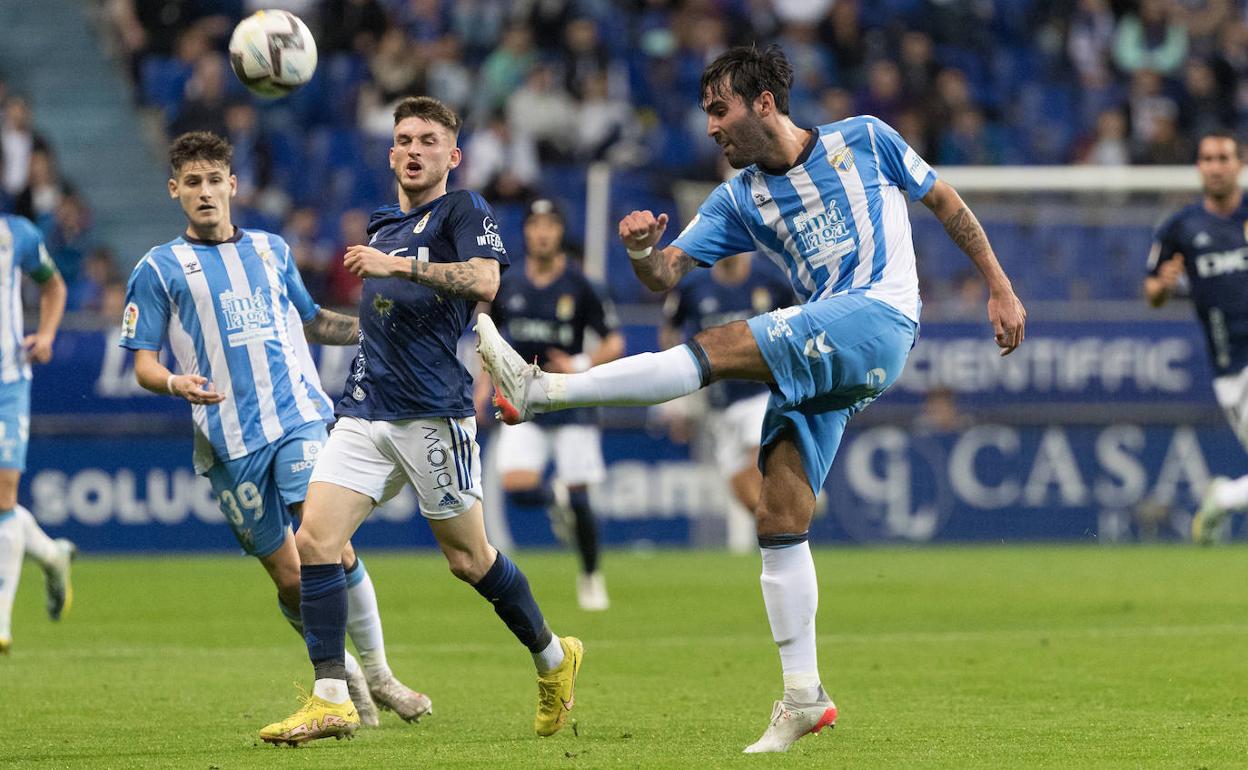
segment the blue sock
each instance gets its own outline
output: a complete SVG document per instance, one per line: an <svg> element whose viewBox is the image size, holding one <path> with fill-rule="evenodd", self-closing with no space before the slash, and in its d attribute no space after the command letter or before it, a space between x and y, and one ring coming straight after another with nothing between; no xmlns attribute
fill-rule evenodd
<svg viewBox="0 0 1248 770"><path fill-rule="evenodd" d="M543 483L537 487L511 491L507 493L509 500L515 504L526 507L547 508L554 502L553 491L548 483Z"/></svg>
<svg viewBox="0 0 1248 770"><path fill-rule="evenodd" d="M493 604L495 611L521 643L534 653L544 650L551 642L553 637L533 596L527 579L518 567L500 550L494 564L486 574L474 587L480 594Z"/></svg>
<svg viewBox="0 0 1248 770"><path fill-rule="evenodd" d="M597 571L599 558L599 551L597 525L590 505L588 489L581 487L575 487L570 490L570 504L575 516L576 539L584 573L591 574Z"/></svg>
<svg viewBox="0 0 1248 770"><path fill-rule="evenodd" d="M345 679L345 638L347 619L347 584L342 564L305 565L301 567L301 611L304 627L304 637L310 659L314 666L317 679Z"/></svg>

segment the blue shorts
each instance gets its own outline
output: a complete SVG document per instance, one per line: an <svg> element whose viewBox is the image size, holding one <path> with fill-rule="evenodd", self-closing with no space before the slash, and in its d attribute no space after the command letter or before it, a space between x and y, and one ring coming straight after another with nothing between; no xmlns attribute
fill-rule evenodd
<svg viewBox="0 0 1248 770"><path fill-rule="evenodd" d="M25 470L29 432L31 380L26 379L0 385L0 468L7 469Z"/></svg>
<svg viewBox="0 0 1248 770"><path fill-rule="evenodd" d="M847 294L803 305L780 309L749 319L748 324L775 380L764 420L760 445L765 448L784 434L791 433L799 449L807 479L816 494L822 488L850 417L874 400L899 377L917 335L918 325L890 306L861 294ZM760 467L765 452L760 452Z"/></svg>
<svg viewBox="0 0 1248 770"><path fill-rule="evenodd" d="M304 501L309 480L318 455L328 436L325 423L315 422L306 424L287 433L275 442L236 460L216 462L207 474L221 510L243 550L250 555L262 558L271 554L281 546L292 523L289 507Z"/></svg>

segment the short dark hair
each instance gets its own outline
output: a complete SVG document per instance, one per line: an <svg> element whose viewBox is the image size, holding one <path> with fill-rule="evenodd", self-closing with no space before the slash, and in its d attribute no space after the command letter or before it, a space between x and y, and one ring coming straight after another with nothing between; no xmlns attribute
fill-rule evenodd
<svg viewBox="0 0 1248 770"><path fill-rule="evenodd" d="M1241 149L1241 143L1236 133L1228 129L1222 128L1207 131L1202 134L1197 143L1197 149L1205 139L1226 139L1231 141L1235 146L1235 150L1238 155Z"/></svg>
<svg viewBox="0 0 1248 770"><path fill-rule="evenodd" d="M457 136L462 124L461 120L452 109L442 102L431 97L423 96L405 98L399 102L394 111L394 119L396 127L404 118L415 117L435 122L447 128L452 134Z"/></svg>
<svg viewBox="0 0 1248 770"><path fill-rule="evenodd" d="M208 131L193 131L182 134L175 138L170 147L169 158L172 176L176 177L184 165L193 161L206 161L223 163L228 170L231 166L233 149L227 139Z"/></svg>
<svg viewBox="0 0 1248 770"><path fill-rule="evenodd" d="M738 94L750 110L755 99L766 90L773 94L777 110L782 114L789 115L789 93L793 80L793 69L780 46L773 43L760 51L755 45L734 47L720 55L704 69L700 84L700 97L705 102L708 92L717 96L726 96L725 84L730 92Z"/></svg>

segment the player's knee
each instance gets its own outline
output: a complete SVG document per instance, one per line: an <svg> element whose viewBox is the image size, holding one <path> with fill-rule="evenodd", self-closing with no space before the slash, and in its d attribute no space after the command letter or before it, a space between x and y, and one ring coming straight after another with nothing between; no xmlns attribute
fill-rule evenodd
<svg viewBox="0 0 1248 770"><path fill-rule="evenodd" d="M337 562L341 554L341 549L336 549L331 546L327 546L309 527L301 527L295 535L295 542L301 564L323 564Z"/></svg>
<svg viewBox="0 0 1248 770"><path fill-rule="evenodd" d="M0 511L5 511L13 509L17 503L17 493L19 477L16 472L5 471L0 473Z"/></svg>
<svg viewBox="0 0 1248 770"><path fill-rule="evenodd" d="M464 551L451 551L446 553L449 568L453 575L459 579L470 584L475 584L485 575L490 565L485 563L474 554Z"/></svg>

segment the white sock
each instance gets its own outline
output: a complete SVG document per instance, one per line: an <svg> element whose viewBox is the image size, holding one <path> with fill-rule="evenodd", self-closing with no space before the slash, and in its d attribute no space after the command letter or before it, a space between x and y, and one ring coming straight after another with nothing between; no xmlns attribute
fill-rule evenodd
<svg viewBox="0 0 1248 770"><path fill-rule="evenodd" d="M1228 510L1236 511L1248 508L1248 474L1239 478L1225 480L1215 486L1214 493L1214 502L1218 507Z"/></svg>
<svg viewBox="0 0 1248 770"><path fill-rule="evenodd" d="M699 390L702 384L699 367L685 344L657 353L644 353L627 357L594 367L584 372L551 377L546 390L552 408L565 408L577 406L637 406L658 404Z"/></svg>
<svg viewBox="0 0 1248 770"><path fill-rule="evenodd" d="M392 675L386 659L381 621L374 587L362 561L357 560L357 565L347 576L348 613L347 632L361 658L366 677L371 684L377 684Z"/></svg>
<svg viewBox="0 0 1248 770"><path fill-rule="evenodd" d="M21 574L24 552L24 531L21 523L13 513L7 511L0 514L0 571L0 638L11 640L11 612Z"/></svg>
<svg viewBox="0 0 1248 770"><path fill-rule="evenodd" d="M25 537L25 553L41 565L47 567L56 563L61 557L60 547L41 529L31 513L24 506L17 505L14 510L16 519L21 523Z"/></svg>
<svg viewBox="0 0 1248 770"><path fill-rule="evenodd" d="M780 548L760 548L762 559L761 587L773 637L779 648L785 682L785 699L797 703L812 703L820 701L821 689L818 671L815 631L815 619L818 602L817 580L808 541Z"/></svg>
<svg viewBox="0 0 1248 770"><path fill-rule="evenodd" d="M353 676L362 669L359 662L350 652L344 652L344 662L348 677Z"/></svg>
<svg viewBox="0 0 1248 770"><path fill-rule="evenodd" d="M552 634L551 642L542 651L531 654L539 674L547 673L557 668L563 663L565 656L559 638Z"/></svg>
<svg viewBox="0 0 1248 770"><path fill-rule="evenodd" d="M322 699L337 704L346 703L349 699L349 692L346 681L341 679L317 679L314 685L313 694Z"/></svg>

